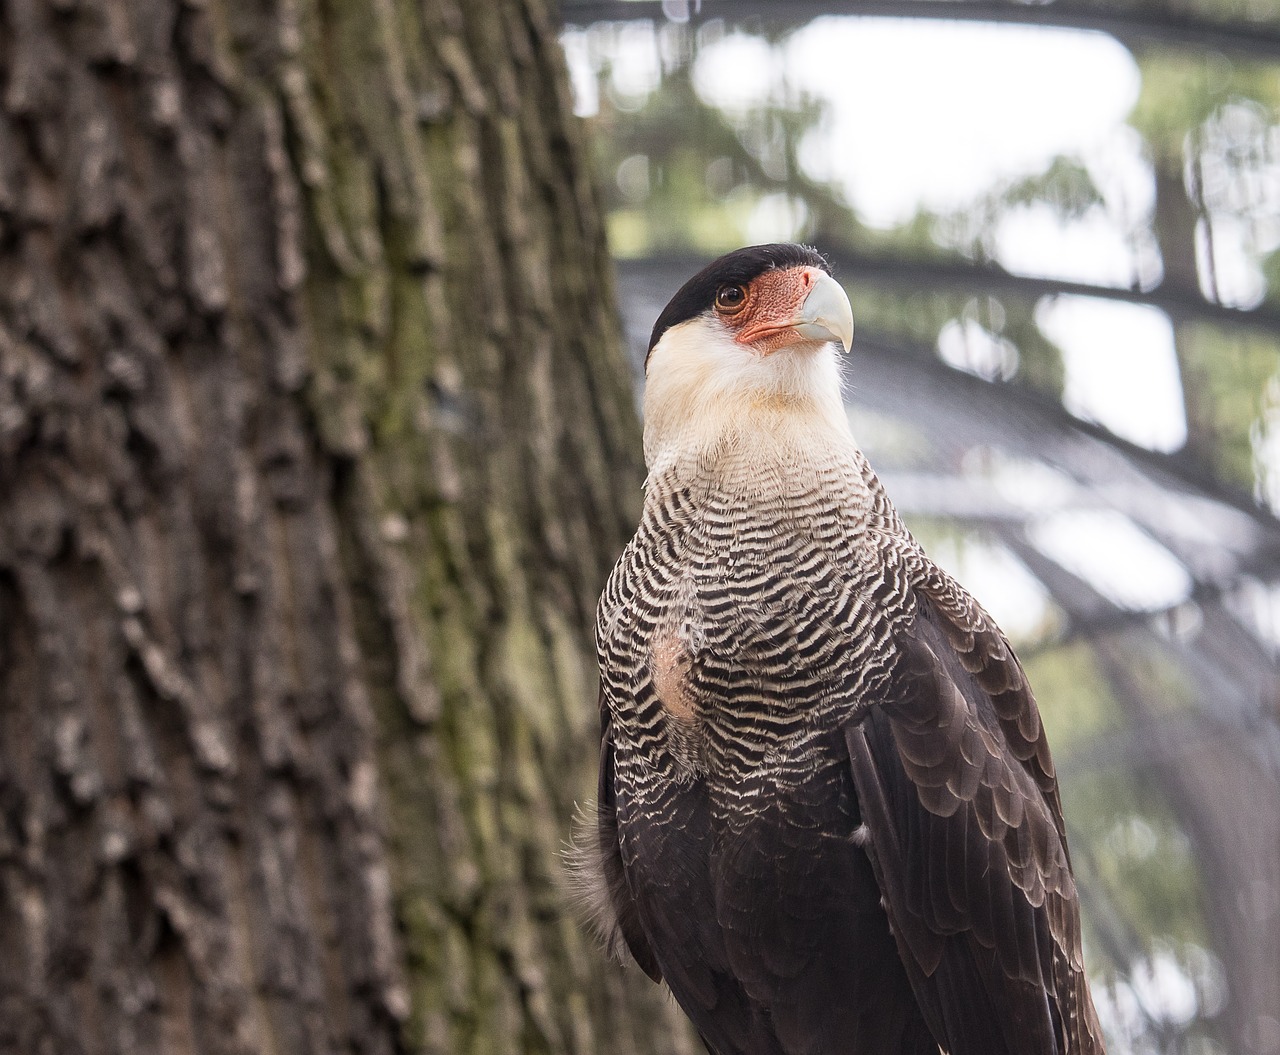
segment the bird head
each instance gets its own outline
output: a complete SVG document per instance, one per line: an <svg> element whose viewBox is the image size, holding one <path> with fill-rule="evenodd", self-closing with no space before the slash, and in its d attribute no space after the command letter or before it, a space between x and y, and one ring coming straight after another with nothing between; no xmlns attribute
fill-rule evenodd
<svg viewBox="0 0 1280 1055"><path fill-rule="evenodd" d="M651 467L662 452L683 445L705 446L730 429L740 430L754 422L766 428L787 429L796 424L827 422L846 429L836 356L849 348L854 330L850 302L822 256L809 247L785 243L749 247L726 254L689 279L672 298L655 323L646 360L645 451Z"/></svg>

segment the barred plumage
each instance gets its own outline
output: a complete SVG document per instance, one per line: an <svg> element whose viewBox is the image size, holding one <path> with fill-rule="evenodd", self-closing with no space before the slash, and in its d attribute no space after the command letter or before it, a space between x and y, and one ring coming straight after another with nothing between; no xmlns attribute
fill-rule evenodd
<svg viewBox="0 0 1280 1055"><path fill-rule="evenodd" d="M642 521L607 582L598 613L602 733L600 788L594 852L621 940L651 977L665 979L716 1055L906 1053L1094 1055L1103 1051L1081 959L1078 909L1051 760L1025 676L997 627L964 590L928 560L900 520L847 429L830 340L847 343L850 326L819 256L798 246L767 246L731 254L686 284L655 326L646 397L646 453L651 469Z"/></svg>

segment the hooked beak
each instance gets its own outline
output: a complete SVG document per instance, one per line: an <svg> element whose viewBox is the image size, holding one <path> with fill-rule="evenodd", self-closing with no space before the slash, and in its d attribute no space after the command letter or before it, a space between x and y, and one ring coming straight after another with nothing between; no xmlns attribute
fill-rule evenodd
<svg viewBox="0 0 1280 1055"><path fill-rule="evenodd" d="M851 305L842 287L831 276L820 272L798 315L791 323L791 328L802 337L809 340L838 342L845 353L851 348L854 329Z"/></svg>
<svg viewBox="0 0 1280 1055"><path fill-rule="evenodd" d="M779 272L773 286L762 293L765 300L791 300L790 314L775 313L767 309L759 312L763 317L742 327L735 340L754 349L764 357L796 344L837 342L847 352L853 336L852 312L848 299L840 285L818 267L805 267L788 272Z"/></svg>

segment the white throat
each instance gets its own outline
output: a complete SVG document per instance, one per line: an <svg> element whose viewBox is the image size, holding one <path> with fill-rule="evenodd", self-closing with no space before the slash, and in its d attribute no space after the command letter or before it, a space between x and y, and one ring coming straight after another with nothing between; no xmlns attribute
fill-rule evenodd
<svg viewBox="0 0 1280 1055"><path fill-rule="evenodd" d="M651 351L644 401L644 454L651 477L681 464L708 467L720 458L768 464L822 462L856 452L843 402L837 359L831 344L798 344L764 357L743 347L712 321L699 317L668 330Z"/></svg>

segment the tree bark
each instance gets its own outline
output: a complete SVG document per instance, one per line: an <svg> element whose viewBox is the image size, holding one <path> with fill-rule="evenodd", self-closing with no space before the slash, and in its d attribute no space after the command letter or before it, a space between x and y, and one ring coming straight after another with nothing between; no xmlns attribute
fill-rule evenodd
<svg viewBox="0 0 1280 1055"><path fill-rule="evenodd" d="M638 973L609 968L566 913L558 855L573 803L592 786L596 728L591 631L595 595L628 530L639 495L638 434L613 311L609 266L550 11L538 0L0 0L0 1050L28 1053L693 1052L689 1032L672 1005Z"/></svg>

